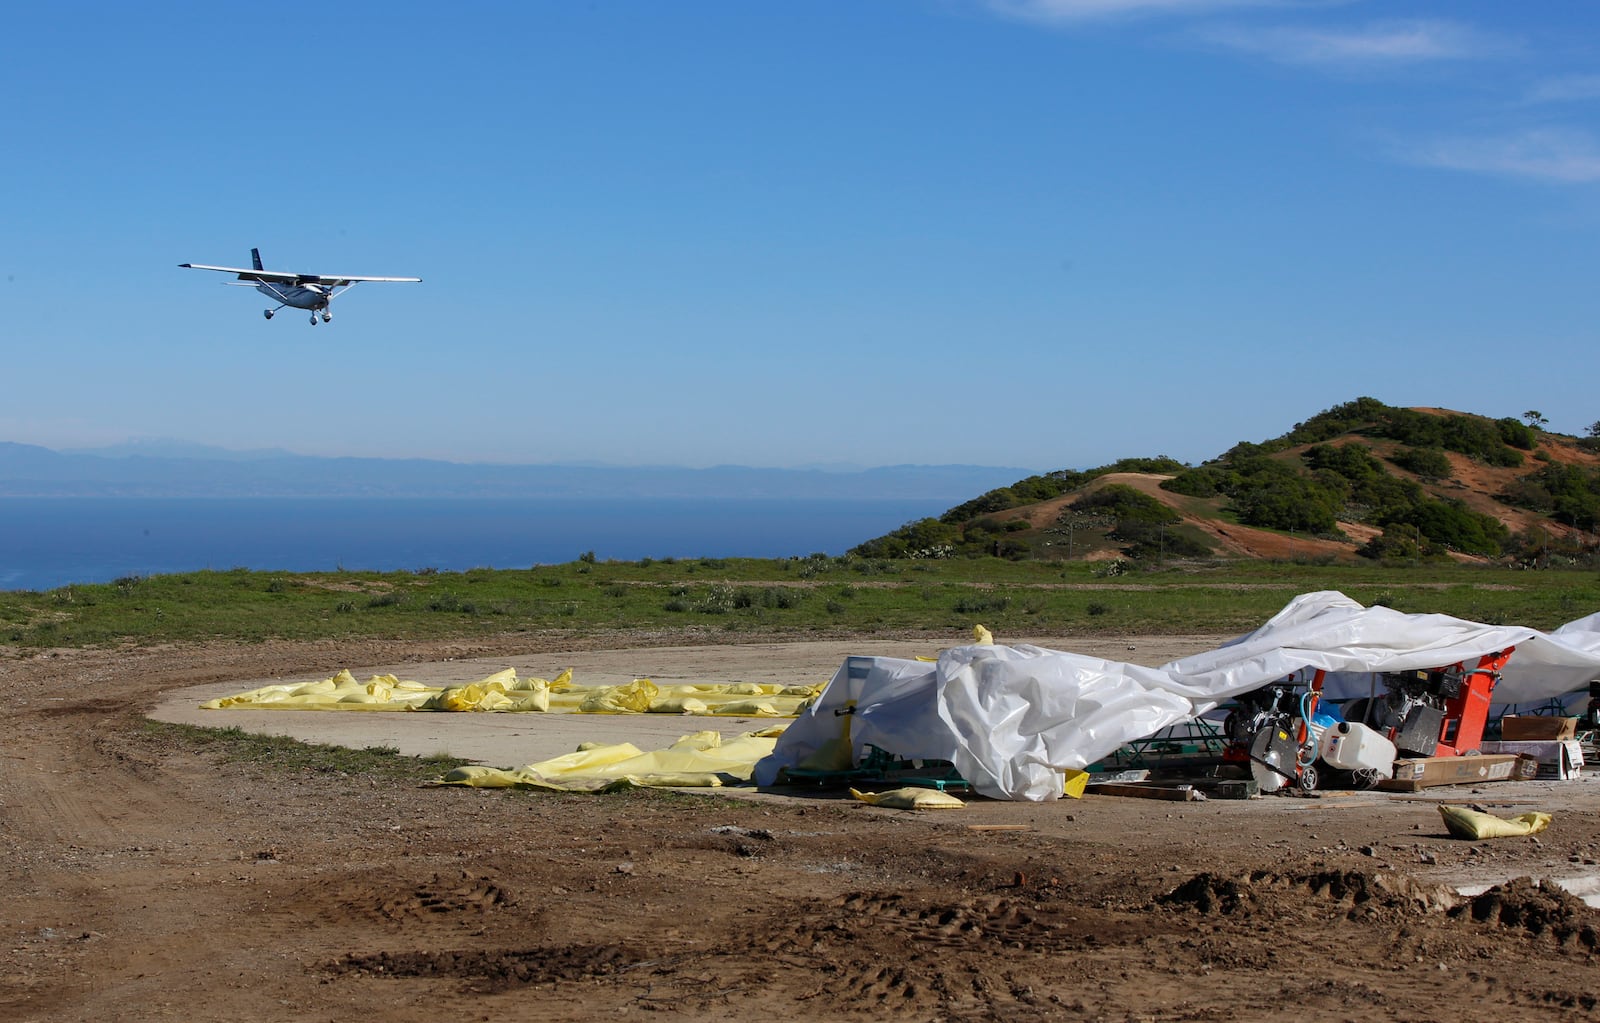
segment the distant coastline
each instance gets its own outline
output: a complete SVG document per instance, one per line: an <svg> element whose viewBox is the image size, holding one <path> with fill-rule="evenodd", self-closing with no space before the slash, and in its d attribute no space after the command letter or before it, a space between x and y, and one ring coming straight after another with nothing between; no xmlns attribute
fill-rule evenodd
<svg viewBox="0 0 1600 1023"><path fill-rule="evenodd" d="M780 557L846 553L848 548L919 518L939 514L952 503L942 498L539 498L166 498L104 497L0 497L0 590L49 590L72 584L107 583L123 577L238 568L268 571L460 571L480 567L512 569L574 561L592 551L598 559Z"/></svg>
<svg viewBox="0 0 1600 1023"><path fill-rule="evenodd" d="M723 466L705 468L560 465L473 464L420 459L330 458L275 452L234 452L188 445L189 454L61 452L33 445L0 441L0 498L283 498L754 499L927 500L954 504L1032 474L1032 469L962 465L898 465L856 470L788 469Z"/></svg>

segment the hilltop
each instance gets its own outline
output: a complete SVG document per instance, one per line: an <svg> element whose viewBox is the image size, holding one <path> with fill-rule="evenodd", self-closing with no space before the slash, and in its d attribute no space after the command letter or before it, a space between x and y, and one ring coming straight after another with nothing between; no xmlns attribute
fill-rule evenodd
<svg viewBox="0 0 1600 1023"><path fill-rule="evenodd" d="M1320 413L1271 441L1240 443L1196 467L1164 457L1130 458L1087 471L1062 470L1019 480L852 549L857 556L896 558L991 556L1010 558L1162 563L1239 558L1349 562L1449 558L1461 561L1590 564L1600 563L1600 422L1583 439L1542 430L1538 413L1527 413L1528 423L1437 408L1395 408L1363 397Z"/></svg>

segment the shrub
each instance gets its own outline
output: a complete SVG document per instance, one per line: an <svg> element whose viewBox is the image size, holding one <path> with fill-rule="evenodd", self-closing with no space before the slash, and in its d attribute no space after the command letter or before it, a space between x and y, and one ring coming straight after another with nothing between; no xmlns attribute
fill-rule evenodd
<svg viewBox="0 0 1600 1023"><path fill-rule="evenodd" d="M1073 512L1102 514L1114 517L1120 530L1124 523L1133 522L1151 524L1180 522L1181 517L1174 511L1156 499L1127 485L1111 484L1075 500L1070 507Z"/></svg>
<svg viewBox="0 0 1600 1023"><path fill-rule="evenodd" d="M1453 468L1448 457L1441 450L1426 448L1405 448L1394 453L1389 460L1398 467L1413 473L1423 479L1433 481L1448 479L1453 476Z"/></svg>
<svg viewBox="0 0 1600 1023"><path fill-rule="evenodd" d="M1502 544L1509 540L1509 530L1495 518L1473 512L1460 502L1427 500L1406 511L1397 513L1383 523L1386 529L1397 524L1408 524L1416 527L1419 533L1432 543L1452 550L1488 556L1500 553Z"/></svg>
<svg viewBox="0 0 1600 1023"><path fill-rule="evenodd" d="M1246 524L1266 528L1314 534L1331 533L1336 527L1338 506L1342 503L1324 487L1301 477L1288 477L1269 481L1238 496L1235 503L1241 521Z"/></svg>
<svg viewBox="0 0 1600 1023"><path fill-rule="evenodd" d="M1375 560L1415 560L1423 555L1423 539L1419 530L1413 525L1397 523L1358 549L1359 556Z"/></svg>
<svg viewBox="0 0 1600 1023"><path fill-rule="evenodd" d="M1209 465L1183 471L1160 484L1163 489L1186 496L1205 498L1228 492L1231 486L1237 482L1237 476L1216 465Z"/></svg>

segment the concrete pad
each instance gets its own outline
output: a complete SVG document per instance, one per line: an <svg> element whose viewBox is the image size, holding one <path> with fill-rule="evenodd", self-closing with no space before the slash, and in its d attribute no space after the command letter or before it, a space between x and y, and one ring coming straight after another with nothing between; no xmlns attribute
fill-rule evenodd
<svg viewBox="0 0 1600 1023"><path fill-rule="evenodd" d="M583 742L632 743L645 751L664 748L686 734L709 730L719 731L727 738L789 722L789 718L656 715L401 712L241 709L201 710L201 702L274 684L319 681L347 667L358 680L383 673L437 687L467 684L512 666L520 677L554 677L569 666L578 685L615 685L646 677L660 684L752 682L788 685L825 683L849 655L913 656L938 652L910 650L902 643L879 641L841 641L722 646L644 648L540 654L514 660L487 658L368 666L334 665L318 676L258 678L194 687L170 693L149 715L153 720L215 728L237 727L247 731L351 748L392 747L409 756L446 754L495 768L515 768L572 752Z"/></svg>

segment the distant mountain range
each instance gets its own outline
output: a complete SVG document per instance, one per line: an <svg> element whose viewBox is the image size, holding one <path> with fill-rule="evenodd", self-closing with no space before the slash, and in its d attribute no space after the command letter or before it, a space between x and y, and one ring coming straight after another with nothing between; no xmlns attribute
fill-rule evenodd
<svg viewBox="0 0 1600 1023"><path fill-rule="evenodd" d="M1027 468L960 465L898 465L857 470L757 468L734 465L705 468L457 463L439 460L304 456L276 450L241 452L177 442L146 443L91 450L58 451L34 445L0 442L0 498L9 497L320 497L686 499L807 499L962 500L1030 473Z"/></svg>

